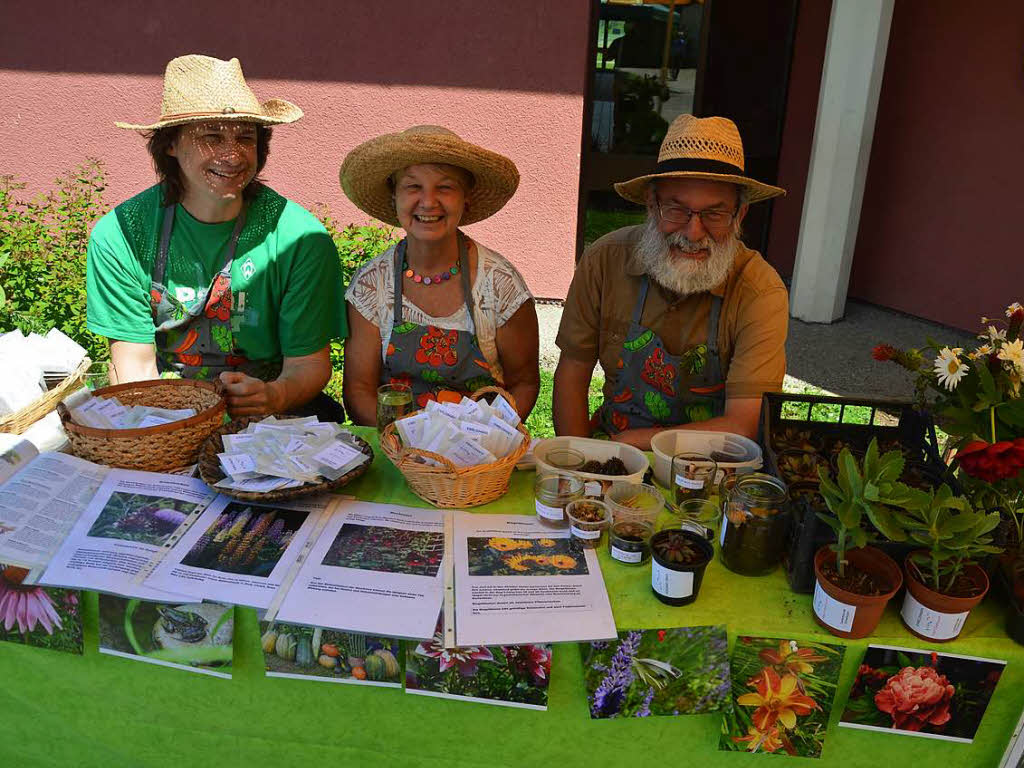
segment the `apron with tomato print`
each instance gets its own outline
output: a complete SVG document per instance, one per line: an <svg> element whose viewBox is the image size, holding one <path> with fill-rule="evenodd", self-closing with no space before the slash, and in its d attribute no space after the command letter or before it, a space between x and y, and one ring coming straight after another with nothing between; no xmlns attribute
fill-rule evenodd
<svg viewBox="0 0 1024 768"><path fill-rule="evenodd" d="M610 435L630 429L666 426L703 421L724 414L725 390L718 347L718 326L722 303L720 297L712 295L706 343L694 346L679 356L668 354L660 337L640 324L650 282L645 275L634 309L630 327L620 356L618 374L610 401L606 399L596 415L601 428Z"/></svg>
<svg viewBox="0 0 1024 768"><path fill-rule="evenodd" d="M381 371L380 383L404 383L410 387L419 407L425 407L427 401L437 399L437 392L448 390L467 395L479 388L495 384L488 365L476 340L471 286L469 281L468 252L465 236L460 232L457 239L462 267L459 271L471 330L465 331L439 328L435 326L404 322L402 294L403 276L402 267L405 258L406 240L399 243L394 252L394 308L392 333Z"/></svg>
<svg viewBox="0 0 1024 768"><path fill-rule="evenodd" d="M165 208L159 247L151 276L150 305L156 330L157 363L160 371L173 371L188 379L212 379L224 371L240 371L266 381L280 374L280 364L253 363L235 349L232 330L233 302L231 287L231 268L240 235L244 227L246 215L244 207L237 218L227 247L223 266L206 289L198 290L195 302L190 310L167 290L164 281L176 206L172 205Z"/></svg>

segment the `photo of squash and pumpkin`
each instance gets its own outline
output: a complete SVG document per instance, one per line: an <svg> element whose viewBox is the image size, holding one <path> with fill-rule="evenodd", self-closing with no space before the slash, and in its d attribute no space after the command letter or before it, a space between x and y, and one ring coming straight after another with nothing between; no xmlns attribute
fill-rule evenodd
<svg viewBox="0 0 1024 768"><path fill-rule="evenodd" d="M323 681L401 687L401 647L398 639L341 632L335 630L264 621L261 625L261 643L268 677L308 678Z"/></svg>

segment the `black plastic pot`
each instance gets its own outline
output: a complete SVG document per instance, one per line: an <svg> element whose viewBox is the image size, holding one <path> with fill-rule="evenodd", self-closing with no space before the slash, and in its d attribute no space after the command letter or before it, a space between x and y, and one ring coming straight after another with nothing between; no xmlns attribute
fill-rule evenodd
<svg viewBox="0 0 1024 768"><path fill-rule="evenodd" d="M688 530L674 529L666 529L655 534L651 539L652 561L652 591L661 602L674 606L689 605L697 599L705 570L714 553L712 545L698 534ZM698 549L702 556L697 562L681 563L666 558L659 550L666 543L678 538L684 539L687 543Z"/></svg>

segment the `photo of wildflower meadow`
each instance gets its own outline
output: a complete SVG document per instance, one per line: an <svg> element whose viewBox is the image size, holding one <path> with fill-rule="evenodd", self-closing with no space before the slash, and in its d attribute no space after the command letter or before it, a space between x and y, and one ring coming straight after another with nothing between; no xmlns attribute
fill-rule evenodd
<svg viewBox="0 0 1024 768"><path fill-rule="evenodd" d="M974 658L885 646L869 645L852 686L839 726L967 742L973 740L1004 669L1006 661Z"/></svg>
<svg viewBox="0 0 1024 768"><path fill-rule="evenodd" d="M177 528L199 506L191 502L139 493L113 492L89 531L87 535L91 537L128 540L160 547Z"/></svg>
<svg viewBox="0 0 1024 768"><path fill-rule="evenodd" d="M259 506L233 501L219 514L217 518L201 536L182 560L183 565L231 573L262 577L269 577L286 550L293 537L307 518L309 512Z"/></svg>
<svg viewBox="0 0 1024 768"><path fill-rule="evenodd" d="M536 644L509 646L471 646L445 649L440 624L433 637L414 646L410 642L406 662L406 691L415 694L467 699L502 705L547 710L552 650L549 644Z"/></svg>
<svg viewBox="0 0 1024 768"><path fill-rule="evenodd" d="M439 569L444 551L444 533L415 531L379 526L368 526L350 523L344 523L321 561L323 565L400 574L435 577Z"/></svg>
<svg viewBox="0 0 1024 768"><path fill-rule="evenodd" d="M80 593L75 590L25 585L24 580L30 572L25 569L0 563L0 640L70 653L83 654L82 620L80 613Z"/></svg>
<svg viewBox="0 0 1024 768"><path fill-rule="evenodd" d="M844 646L779 638L739 636L734 646L731 663L733 708L724 714L720 750L769 753L814 758L821 756L844 653Z"/></svg>
<svg viewBox="0 0 1024 768"><path fill-rule="evenodd" d="M230 678L233 655L234 607L214 602L167 604L113 596L100 593L99 598L99 644L100 652L222 677Z"/></svg>
<svg viewBox="0 0 1024 768"><path fill-rule="evenodd" d="M729 707L730 683L726 628L722 626L619 631L617 641L597 641L580 644L584 665L584 677L591 717L595 719L668 715L700 714L724 711Z"/></svg>
<svg viewBox="0 0 1024 768"><path fill-rule="evenodd" d="M583 575L589 573L583 551L568 538L539 538L467 537L469 574L473 576L528 576Z"/></svg>
<svg viewBox="0 0 1024 768"><path fill-rule="evenodd" d="M262 622L261 627L261 640L267 677L297 677L323 681L396 687L401 687L401 643L395 638L349 633L318 627L312 627L274 622Z"/></svg>

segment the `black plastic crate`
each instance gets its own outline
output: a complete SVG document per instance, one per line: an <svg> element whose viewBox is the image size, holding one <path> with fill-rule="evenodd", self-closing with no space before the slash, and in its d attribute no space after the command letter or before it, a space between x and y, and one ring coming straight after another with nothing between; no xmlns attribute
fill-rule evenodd
<svg viewBox="0 0 1024 768"><path fill-rule="evenodd" d="M929 472L935 483L948 482L958 491L940 457L934 424L929 414L918 411L911 402L877 398L842 398L830 396L764 393L758 439L764 449L764 470L781 478L778 451L772 439L773 434L786 429L810 435L810 441L823 456L828 456L829 447L839 441L863 451L876 436L882 451L898 443L910 459L919 462ZM815 579L813 564L814 555L820 547L836 541L833 530L818 518L816 512L826 510L820 495L812 500L804 496L791 502L792 521L784 564L791 590L807 594L814 591ZM904 557L913 549L912 545L882 541L876 545L902 565Z"/></svg>

